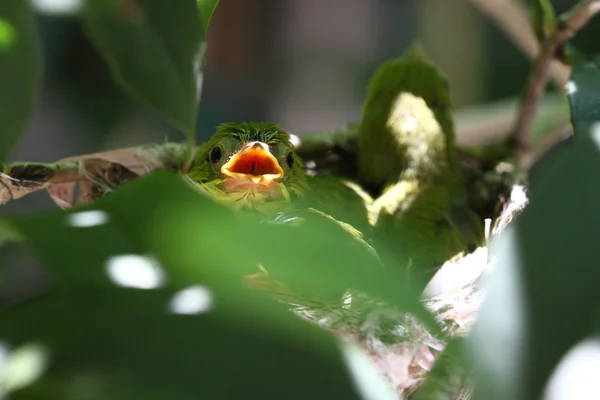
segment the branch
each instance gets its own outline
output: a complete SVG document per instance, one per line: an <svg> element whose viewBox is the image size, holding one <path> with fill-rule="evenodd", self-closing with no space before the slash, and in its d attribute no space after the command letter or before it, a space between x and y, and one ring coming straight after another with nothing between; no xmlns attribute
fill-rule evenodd
<svg viewBox="0 0 600 400"><path fill-rule="evenodd" d="M502 0L472 0L470 1L484 13L494 19L499 28L532 60L540 53L540 45L531 27L526 8L521 2ZM562 88L568 81L570 73L570 68L556 61L552 61L549 67L549 74L558 88Z"/></svg>
<svg viewBox="0 0 600 400"><path fill-rule="evenodd" d="M569 12L557 31L546 40L530 74L524 95L521 102L520 112L513 133L515 139L517 160L519 165L523 166L531 148L530 132L535 115L537 104L544 91L548 77L550 65L557 53L565 43L574 37L578 31L582 29L600 9L600 0L586 0L579 3Z"/></svg>
<svg viewBox="0 0 600 400"><path fill-rule="evenodd" d="M8 202L40 190L46 190L55 202L62 207L70 206L74 204L83 204L97 197L99 189L106 190L115 188L149 172L157 169L180 170L185 161L185 157L188 146L184 143L165 143L145 145L71 157L52 163L15 162L2 165L0 169L0 206Z"/></svg>

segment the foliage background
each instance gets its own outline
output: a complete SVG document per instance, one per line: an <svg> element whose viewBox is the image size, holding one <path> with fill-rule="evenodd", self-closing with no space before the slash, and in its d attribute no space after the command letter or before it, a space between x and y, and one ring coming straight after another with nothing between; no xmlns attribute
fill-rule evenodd
<svg viewBox="0 0 600 400"><path fill-rule="evenodd" d="M266 120L276 122L296 134L334 128L359 118L368 78L380 63L399 54L415 39L421 40L431 58L448 74L456 107L461 108L520 95L531 63L498 28L467 0L346 0L341 7L338 0L224 0L216 10L209 29L208 59L198 120L197 136L199 140L207 138L219 123L232 120ZM40 37L43 43L44 81L36 112L28 128L7 160L52 162L66 156L150 142L160 142L166 137L172 140L184 140L181 136L146 109L135 104L114 85L104 63L91 46L70 10L78 4L78 0L36 0ZM37 193L3 207L2 213L52 208L53 204L44 193ZM574 42L583 49L592 48L600 25L592 23ZM573 4L568 0L553 1L558 13Z"/></svg>

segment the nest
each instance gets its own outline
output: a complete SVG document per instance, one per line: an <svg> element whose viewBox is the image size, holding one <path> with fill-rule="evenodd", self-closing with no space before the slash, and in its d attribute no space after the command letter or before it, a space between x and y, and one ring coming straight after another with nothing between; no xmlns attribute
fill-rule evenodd
<svg viewBox="0 0 600 400"><path fill-rule="evenodd" d="M266 271L262 270L246 278L249 285L257 289L269 292L279 300L288 304L291 310L303 318L334 334L344 341L360 348L370 359L378 371L398 395L399 399L435 398L446 399L469 399L472 391L472 372L458 370L445 377L446 381L428 382L427 388L422 387L447 344L444 338L433 335L419 320L389 304L374 300L361 293L348 293L339 304L324 303L294 295L284 284L270 280ZM487 246L479 248L469 254L461 254L443 264L423 292L423 302L435 316L446 338L465 337L476 319L485 295L479 284L483 276L493 267L494 259L490 255L489 248L494 241L527 204L527 197L523 186L515 185L509 199L505 201L502 212L491 227L491 220L487 221Z"/></svg>
<svg viewBox="0 0 600 400"><path fill-rule="evenodd" d="M400 398L421 398L466 399L470 397L472 383L470 371L458 371L445 375L443 379L433 384L431 379L427 379L447 344L445 338L464 337L476 319L484 294L479 286L480 278L494 265L488 250L490 244L523 209L527 203L524 187L512 186L511 196L504 201L502 210L491 229L491 220L487 220L488 244L470 254L460 255L442 265L423 293L423 302L436 317L444 334L444 338L433 336L420 321L388 304L374 300L363 294L350 292L341 302L334 304L321 302L295 295L283 283L272 281L264 269L246 278L247 285L269 293L288 305L293 312L363 350ZM89 203L117 187L153 170L166 169L177 171L182 164L185 150L181 144L166 143L161 145L151 145L68 158L53 164L19 163L6 165L0 175L0 205L38 190L45 190L62 209ZM481 187L486 188L483 205L479 214L484 215L494 212L486 204L493 204L505 190L506 182L513 180L510 170L506 179L499 171L490 171L470 185L470 193L481 193ZM477 202L471 200L472 206L477 206Z"/></svg>

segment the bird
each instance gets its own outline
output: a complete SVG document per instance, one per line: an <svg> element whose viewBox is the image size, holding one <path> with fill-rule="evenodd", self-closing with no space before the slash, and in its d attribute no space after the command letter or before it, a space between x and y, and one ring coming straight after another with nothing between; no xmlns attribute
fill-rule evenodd
<svg viewBox="0 0 600 400"><path fill-rule="evenodd" d="M352 197L353 191L341 181L333 177L310 177L305 172L302 160L296 153L288 132L276 124L264 122L227 122L218 126L214 134L196 153L185 178L203 194L224 206L238 211L261 216L260 222L294 227L299 226L303 229L327 230L332 246L337 242L347 251L356 251L356 259L363 257L366 263L379 263L376 252L368 243L363 232L347 221L362 221L362 226L368 225L366 206L358 196ZM271 275L269 266L258 263L258 271L245 277L247 284L254 288L281 293L287 285L293 287L294 282L279 282ZM315 254L315 260L305 267L310 270L322 265L343 270L344 265L337 265L335 260ZM329 300L342 298L345 291L337 288L331 293L319 293ZM264 251L272 252L267 245ZM278 266L271 265L273 269L278 270ZM268 259L270 253L263 256Z"/></svg>
<svg viewBox="0 0 600 400"><path fill-rule="evenodd" d="M309 189L301 160L296 154L289 134L276 124L261 122L227 122L218 126L215 133L197 152L186 175L200 190L211 198L220 203L238 210L253 210L267 214L288 210L293 202L304 197Z"/></svg>
<svg viewBox="0 0 600 400"><path fill-rule="evenodd" d="M334 176L309 176L305 171L303 161L297 154L289 132L274 123L262 122L227 122L218 126L214 134L197 152L186 176L201 191L216 201L237 210L254 211L264 214L274 223L280 222L285 223L297 221L303 211L324 213L338 221L349 224L363 233L368 229L367 209L363 201L349 186L344 180Z"/></svg>
<svg viewBox="0 0 600 400"><path fill-rule="evenodd" d="M415 43L400 56L381 64L369 82L358 133L357 181L368 193L369 222L374 228L375 240L385 244L395 256L394 266L420 271L428 280L441 264L458 254L481 245L483 238L483 221L467 206L467 194L456 151L452 107L449 84L444 74L426 55L421 45Z"/></svg>

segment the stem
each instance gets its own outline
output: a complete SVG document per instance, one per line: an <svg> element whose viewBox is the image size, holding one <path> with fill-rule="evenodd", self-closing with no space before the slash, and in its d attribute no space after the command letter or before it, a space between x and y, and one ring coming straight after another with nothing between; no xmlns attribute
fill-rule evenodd
<svg viewBox="0 0 600 400"><path fill-rule="evenodd" d="M8 201L17 199L35 191L47 188L51 184L73 182L85 179L79 167L79 162L73 162L41 163L19 162L4 164L0 176L0 206L8 202Z"/></svg>
<svg viewBox="0 0 600 400"><path fill-rule="evenodd" d="M528 154L532 150L530 133L539 99L544 92L549 72L549 68L559 49L589 22L594 15L600 12L600 0L585 0L580 2L571 10L567 14L562 25L543 43L541 51L537 58L529 78L521 103L520 112L513 133L516 146L517 163L521 166L525 165Z"/></svg>
<svg viewBox="0 0 600 400"><path fill-rule="evenodd" d="M529 20L525 6L520 2L516 1L496 0L471 0L471 2L483 12L495 20L498 26L529 58L533 59L540 53L540 45L531 28ZM561 88L567 83L570 73L570 68L557 62L552 62L550 66L550 75L556 85Z"/></svg>
<svg viewBox="0 0 600 400"><path fill-rule="evenodd" d="M189 171L193 158L194 151L192 151L196 148L195 133L194 129L187 132L186 139L186 147L185 152L184 161L181 167L181 174L185 174Z"/></svg>

